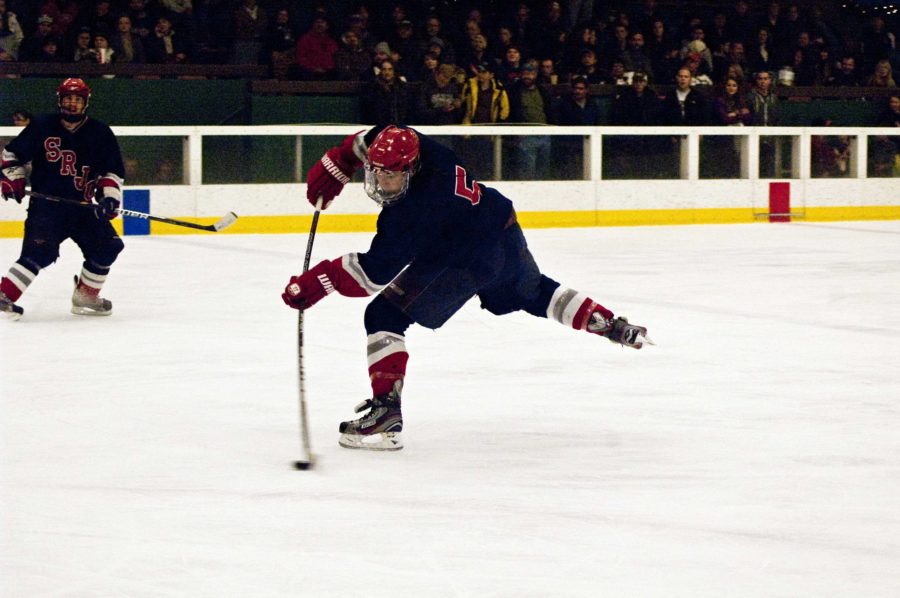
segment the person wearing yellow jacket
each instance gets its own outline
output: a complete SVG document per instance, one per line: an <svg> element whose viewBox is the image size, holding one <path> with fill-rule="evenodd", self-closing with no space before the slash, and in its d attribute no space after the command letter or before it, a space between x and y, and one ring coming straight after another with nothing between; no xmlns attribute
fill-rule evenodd
<svg viewBox="0 0 900 598"><path fill-rule="evenodd" d="M510 112L509 96L503 85L494 78L494 65L489 62L481 62L475 67L476 75L467 80L464 88L463 97L465 111L462 124L466 125L504 122L508 119ZM481 180L494 180L492 141L491 136L475 136L456 139L456 151L465 163L469 165Z"/></svg>
<svg viewBox="0 0 900 598"><path fill-rule="evenodd" d="M510 109L509 97L504 87L494 79L493 65L488 62L482 62L476 67L477 75L468 79L464 92L465 112L462 124L479 124L503 122L509 117Z"/></svg>

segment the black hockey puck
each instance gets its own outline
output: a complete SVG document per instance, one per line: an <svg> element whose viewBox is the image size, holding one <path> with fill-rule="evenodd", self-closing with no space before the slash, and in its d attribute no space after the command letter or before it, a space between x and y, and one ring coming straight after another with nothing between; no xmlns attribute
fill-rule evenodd
<svg viewBox="0 0 900 598"><path fill-rule="evenodd" d="M312 467L312 463L307 461L295 461L294 464L294 468L298 470L307 470L311 468Z"/></svg>

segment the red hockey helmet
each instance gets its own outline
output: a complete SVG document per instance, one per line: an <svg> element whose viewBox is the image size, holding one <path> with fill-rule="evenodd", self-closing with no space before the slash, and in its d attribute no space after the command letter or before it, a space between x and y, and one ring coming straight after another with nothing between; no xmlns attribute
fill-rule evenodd
<svg viewBox="0 0 900 598"><path fill-rule="evenodd" d="M369 147L367 153L368 163L374 167L392 171L404 171L408 170L415 171L419 157L419 139L414 130L401 128L392 125L385 128L378 134Z"/></svg>
<svg viewBox="0 0 900 598"><path fill-rule="evenodd" d="M419 138L415 131L391 125L385 128L375 138L367 150L366 175L364 188L369 196L380 205L390 205L403 197L408 189L411 178L419 168Z"/></svg>
<svg viewBox="0 0 900 598"><path fill-rule="evenodd" d="M75 95L83 98L85 104L83 112L86 111L91 95L91 90L87 84L80 78L67 78L57 87L56 94L60 108L64 97L71 95Z"/></svg>

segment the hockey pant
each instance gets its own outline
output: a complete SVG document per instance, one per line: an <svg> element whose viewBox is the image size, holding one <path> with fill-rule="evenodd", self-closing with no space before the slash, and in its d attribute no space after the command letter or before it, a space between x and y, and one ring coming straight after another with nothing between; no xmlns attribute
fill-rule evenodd
<svg viewBox="0 0 900 598"><path fill-rule="evenodd" d="M112 265L125 246L109 221L96 218L93 211L76 206L53 205L43 202L32 201L29 207L21 253L19 258L0 283L0 289L13 301L17 300L41 270L55 262L59 256L59 248L63 241L70 238L79 246L84 257L82 279L91 286L97 288L101 287Z"/></svg>

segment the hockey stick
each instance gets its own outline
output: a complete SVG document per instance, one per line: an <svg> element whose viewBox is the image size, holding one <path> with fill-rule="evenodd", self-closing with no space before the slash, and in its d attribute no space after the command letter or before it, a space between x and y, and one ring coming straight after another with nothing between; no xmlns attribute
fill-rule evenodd
<svg viewBox="0 0 900 598"><path fill-rule="evenodd" d="M305 385L305 372L303 360L304 336L304 316L305 310L300 310L298 317L297 337L298 341L298 352L299 410L301 445L303 452L303 459L294 462L294 467L299 470L309 470L315 465L315 457L312 452L309 432ZM313 244L323 199L319 196L313 217L309 234L302 272L306 273L309 269Z"/></svg>
<svg viewBox="0 0 900 598"><path fill-rule="evenodd" d="M120 215L139 218L184 227L213 232L218 232L234 223L238 217L234 212L230 212L224 216L218 221L211 225L203 225L190 222L162 217L118 207L115 211ZM30 191L28 194L32 197L49 201L71 205L75 205L96 210L97 204L87 203L81 201Z"/></svg>

